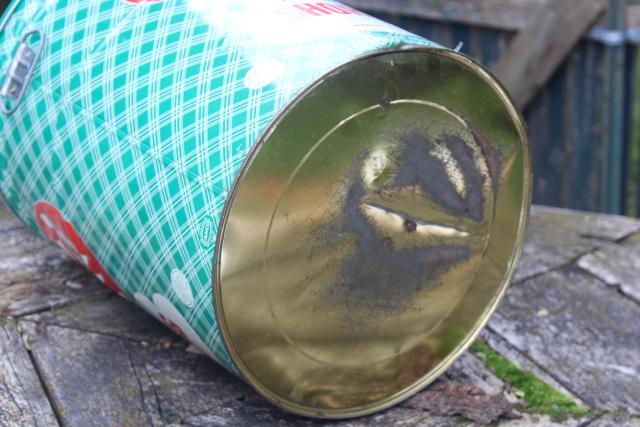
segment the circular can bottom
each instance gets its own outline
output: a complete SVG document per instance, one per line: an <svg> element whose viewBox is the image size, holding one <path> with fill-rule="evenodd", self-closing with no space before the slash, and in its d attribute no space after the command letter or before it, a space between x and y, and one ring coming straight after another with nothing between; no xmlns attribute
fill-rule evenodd
<svg viewBox="0 0 640 427"><path fill-rule="evenodd" d="M337 68L306 89L275 119L247 159L227 201L219 229L214 264L214 302L223 340L233 361L247 382L270 401L289 412L317 418L347 418L373 413L407 399L436 379L467 349L491 316L505 291L520 257L531 198L531 167L525 125L505 90L487 71L466 56L447 50L417 47L373 53Z"/></svg>

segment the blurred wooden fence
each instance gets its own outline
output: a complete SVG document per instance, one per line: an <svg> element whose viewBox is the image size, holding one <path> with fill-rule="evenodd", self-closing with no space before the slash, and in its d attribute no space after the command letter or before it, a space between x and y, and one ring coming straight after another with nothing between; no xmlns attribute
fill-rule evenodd
<svg viewBox="0 0 640 427"><path fill-rule="evenodd" d="M545 84L524 107L524 114L529 127L534 163L534 203L584 210L640 215L638 175L638 132L634 132L637 62L640 37L640 8L625 1L611 0L607 13L586 31ZM465 43L462 51L489 67L495 66L516 34L531 25L531 20L547 0L342 0L351 5L446 46L455 46L460 42ZM561 25L555 29L561 38L567 28Z"/></svg>

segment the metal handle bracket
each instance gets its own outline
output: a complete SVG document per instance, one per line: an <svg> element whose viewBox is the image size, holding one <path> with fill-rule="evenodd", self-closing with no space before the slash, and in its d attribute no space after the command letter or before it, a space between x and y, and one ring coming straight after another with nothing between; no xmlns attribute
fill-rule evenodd
<svg viewBox="0 0 640 427"><path fill-rule="evenodd" d="M0 89L0 110L7 115L12 115L17 109L23 100L24 94L29 84L38 60L42 53L45 41L44 35L42 31L36 29L25 33L21 39ZM39 36L37 50L35 50L30 46L29 39L33 36Z"/></svg>

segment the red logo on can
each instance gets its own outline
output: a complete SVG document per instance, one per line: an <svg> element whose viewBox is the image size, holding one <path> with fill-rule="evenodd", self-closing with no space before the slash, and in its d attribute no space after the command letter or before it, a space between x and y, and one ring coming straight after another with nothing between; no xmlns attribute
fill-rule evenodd
<svg viewBox="0 0 640 427"><path fill-rule="evenodd" d="M35 204L35 216L41 230L47 236L56 244L64 249L70 256L90 270L103 283L109 288L115 292L122 293L122 291L99 261L96 258L88 246L76 231L72 224L67 221L56 207L49 203L44 201L40 201Z"/></svg>
<svg viewBox="0 0 640 427"><path fill-rule="evenodd" d="M136 4L147 3L156 3L161 1L163 0L124 0L128 3Z"/></svg>
<svg viewBox="0 0 640 427"><path fill-rule="evenodd" d="M310 15L317 16L337 14L344 15L363 15L365 14L353 8L344 5L326 2L308 2L292 5L298 10Z"/></svg>

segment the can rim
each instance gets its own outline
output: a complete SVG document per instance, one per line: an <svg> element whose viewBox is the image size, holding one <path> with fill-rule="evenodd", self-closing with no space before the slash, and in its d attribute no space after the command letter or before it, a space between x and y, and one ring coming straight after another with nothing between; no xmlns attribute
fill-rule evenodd
<svg viewBox="0 0 640 427"><path fill-rule="evenodd" d="M3 5L5 6L0 5L0 14L2 17L0 24L0 35L5 31L6 26L16 10L22 1L23 0L15 0L11 3Z"/></svg>
<svg viewBox="0 0 640 427"><path fill-rule="evenodd" d="M471 346L496 310L506 291L514 275L523 251L523 245L529 219L532 196L532 185L533 177L531 161L531 148L528 142L527 128L523 117L511 96L501 82L488 70L471 57L451 49L413 45L404 45L398 47L376 50L357 57L332 69L314 81L292 99L270 122L261 136L248 153L228 194L223 209L217 232L213 265L212 284L213 290L212 295L216 319L222 340L233 364L246 382L260 395L276 406L288 412L307 417L323 419L346 419L368 415L391 407L415 395L438 378ZM455 349L448 353L437 366L419 380L398 392L375 403L347 409L329 410L312 409L283 399L254 377L236 350L230 335L222 304L220 273L222 245L229 215L243 178L253 160L279 123L299 102L330 76L354 64L391 53L415 53L439 55L467 67L483 79L499 97L504 107L512 118L520 139L524 166L522 201L512 255L501 284L497 287L492 299L466 336Z"/></svg>

